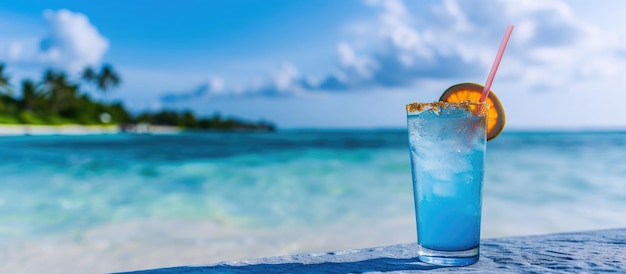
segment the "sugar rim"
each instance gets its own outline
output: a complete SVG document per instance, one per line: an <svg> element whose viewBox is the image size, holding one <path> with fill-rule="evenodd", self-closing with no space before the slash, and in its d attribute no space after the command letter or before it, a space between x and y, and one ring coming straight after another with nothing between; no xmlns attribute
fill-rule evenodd
<svg viewBox="0 0 626 274"><path fill-rule="evenodd" d="M441 101L429 103L418 103L416 102L406 105L406 110L408 113L421 112L426 110L430 110L439 113L441 109L448 108L456 108L463 109L469 112L474 112L475 115L486 114L490 106L487 102L473 102L468 100L456 103L445 102Z"/></svg>

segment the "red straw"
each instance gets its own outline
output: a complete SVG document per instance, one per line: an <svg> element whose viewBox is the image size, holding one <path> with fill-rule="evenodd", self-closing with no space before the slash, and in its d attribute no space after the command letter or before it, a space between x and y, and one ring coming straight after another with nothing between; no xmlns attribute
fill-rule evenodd
<svg viewBox="0 0 626 274"><path fill-rule="evenodd" d="M506 31L495 59L483 90L480 98L479 102L484 103L490 91L491 86L493 82L495 75L501 60L514 27L513 25L508 25Z"/></svg>

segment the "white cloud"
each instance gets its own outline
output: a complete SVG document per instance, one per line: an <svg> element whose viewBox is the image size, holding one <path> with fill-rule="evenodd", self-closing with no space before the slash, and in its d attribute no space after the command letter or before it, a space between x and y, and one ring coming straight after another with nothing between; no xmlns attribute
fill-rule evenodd
<svg viewBox="0 0 626 274"><path fill-rule="evenodd" d="M216 76L209 78L209 83L210 89L213 94L216 94L222 92L224 88L224 80L221 78Z"/></svg>
<svg viewBox="0 0 626 274"><path fill-rule="evenodd" d="M174 103L180 101L191 101L200 99L205 97L226 95L224 93L224 81L222 78L215 76L209 78L209 80L190 90L178 91L170 92L161 96L160 101L163 103Z"/></svg>
<svg viewBox="0 0 626 274"><path fill-rule="evenodd" d="M593 121L600 120L606 125L616 122L601 104L602 98L618 98L615 86L626 86L626 78L619 74L626 69L626 37L623 33L611 32L582 20L564 1L501 1L455 0L416 2L366 0L366 4L376 10L377 16L349 22L342 28L350 34L336 44L337 64L321 77L312 77L305 71L299 71L294 64L287 63L275 72L254 82L237 82L238 87L224 85L220 93L210 93L209 96L235 96L270 97L300 95L309 92L331 92L344 93L370 91L410 90L415 98L427 98L416 91L437 93L455 82L483 82L486 78L507 25L512 23L516 26L496 78L494 87L507 109L510 124L524 127L560 125L574 126L591 125ZM603 110L593 115L602 115L602 119L591 118L583 119L581 113L575 113L576 106L590 104ZM528 113L537 109L553 112L547 115ZM554 107L559 99L569 107ZM593 90L595 97L583 96Z"/></svg>
<svg viewBox="0 0 626 274"><path fill-rule="evenodd" d="M282 92L280 93L288 92L295 87L296 83L300 76L297 68L293 64L289 63L285 63L275 74L274 79L274 83L277 91Z"/></svg>
<svg viewBox="0 0 626 274"><path fill-rule="evenodd" d="M23 53L23 48L21 44L17 42L14 42L10 44L8 48L8 52L7 57L8 61L12 61L19 60L21 56Z"/></svg>
<svg viewBox="0 0 626 274"><path fill-rule="evenodd" d="M50 36L43 39L42 44L40 60L45 63L49 62L55 65L66 69L70 71L78 71L89 65L96 65L101 61L109 46L108 40L99 33L96 27L91 24L88 18L84 14L78 13L74 13L68 10L63 9L58 11L54 11L48 10L43 13L50 29Z"/></svg>
<svg viewBox="0 0 626 274"><path fill-rule="evenodd" d="M378 34L379 47L367 53L361 54L360 58L368 59L377 66L369 70L372 81L361 81L354 88L363 89L369 87L416 87L422 82L440 78L443 82L466 81L484 81L495 56L496 51L507 24L511 23L517 25L496 79L504 79L516 87L528 90L560 90L577 82L614 79L625 66L626 47L622 42L626 37L605 31L578 19L570 7L564 1L470 1L448 0L441 2L420 3L408 2L413 9L407 8L402 1L385 1L367 0L366 4L378 9L379 15L376 19L376 28L364 35ZM341 42L339 46L350 50L352 42ZM338 57L345 63L345 52ZM346 83L354 83L353 79L347 79ZM371 25L366 22L359 25Z"/></svg>
<svg viewBox="0 0 626 274"><path fill-rule="evenodd" d="M426 44L421 34L411 26L413 20L403 2L398 0L392 1L370 1L369 4L375 7L380 7L381 9L378 22L379 28L378 32L382 39L388 41L392 47L397 53L397 57L400 62L407 66L411 66L415 57L420 58L425 58L429 59L433 57L433 53Z"/></svg>
<svg viewBox="0 0 626 274"><path fill-rule="evenodd" d="M98 65L109 48L109 42L89 20L87 16L83 14L63 9L57 11L47 10L43 14L46 24L46 29L44 37L30 38L26 39L22 38L17 41L11 41L3 54L11 66L34 66L51 67L64 70L71 73L77 72L89 65Z"/></svg>
<svg viewBox="0 0 626 274"><path fill-rule="evenodd" d="M355 71L358 76L365 78L369 78L372 74L372 70L376 69L377 65L375 61L370 58L366 56L357 56L352 47L348 44L344 42L340 42L337 48L340 63L344 69L349 70Z"/></svg>

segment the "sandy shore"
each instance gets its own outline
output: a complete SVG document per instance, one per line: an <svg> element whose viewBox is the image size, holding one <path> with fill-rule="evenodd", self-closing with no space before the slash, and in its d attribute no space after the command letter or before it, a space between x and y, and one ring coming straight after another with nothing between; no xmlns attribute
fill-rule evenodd
<svg viewBox="0 0 626 274"><path fill-rule="evenodd" d="M337 224L323 227L267 228L241 228L232 224L207 221L179 220L159 220L131 221L102 225L72 235L14 240L4 244L0 252L0 273L46 273L50 274L73 273L107 273L190 265L199 265L227 261L311 252L322 252L410 242L415 241L413 219L391 220L366 226L359 224L354 226Z"/></svg>
<svg viewBox="0 0 626 274"><path fill-rule="evenodd" d="M115 134L123 131L116 125L91 125L87 126L83 125L0 125L0 136L10 136L33 135L78 135L101 134ZM135 133L176 133L181 131L181 129L176 127L143 125L140 127L132 127L130 132Z"/></svg>

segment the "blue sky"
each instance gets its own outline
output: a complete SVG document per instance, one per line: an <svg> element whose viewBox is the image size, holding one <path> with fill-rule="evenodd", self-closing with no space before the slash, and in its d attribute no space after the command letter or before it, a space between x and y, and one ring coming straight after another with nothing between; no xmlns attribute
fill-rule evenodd
<svg viewBox="0 0 626 274"><path fill-rule="evenodd" d="M446 87L461 82L484 82L507 24L516 26L492 88L503 102L507 115L507 127L511 129L549 129L626 128L626 90L626 78L620 75L626 68L626 31L619 27L626 23L619 11L626 10L626 2L617 0L597 1L487 1L469 0L430 1L332 0L200 1L99 1L4 1L0 6L0 60L5 63L15 88L23 78L39 79L45 67L61 68L76 78L80 69L88 65L112 64L123 78L123 84L109 95L108 100L121 100L133 111L167 108L190 109L201 115L210 115L216 112L252 120L264 119L272 121L282 128L342 128L403 127L406 123L404 104L414 101L435 101Z"/></svg>

